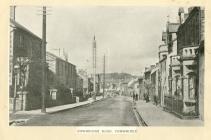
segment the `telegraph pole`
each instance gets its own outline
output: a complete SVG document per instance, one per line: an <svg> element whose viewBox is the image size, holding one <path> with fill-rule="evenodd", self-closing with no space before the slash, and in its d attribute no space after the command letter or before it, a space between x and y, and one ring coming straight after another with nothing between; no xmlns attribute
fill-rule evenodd
<svg viewBox="0 0 211 140"><path fill-rule="evenodd" d="M104 54L103 61L103 99L105 95L105 56Z"/></svg>
<svg viewBox="0 0 211 140"><path fill-rule="evenodd" d="M43 15L42 30L42 86L41 90L42 96L41 107L41 111L42 113L46 113L46 106L45 102L46 90L46 76L47 78L46 73L46 8L47 7L43 6L43 12L42 17Z"/></svg>
<svg viewBox="0 0 211 140"><path fill-rule="evenodd" d="M12 59L12 63L13 67L12 69L14 72L14 88L13 103L13 113L17 112L16 111L16 100L17 96L16 98L17 94L16 96L17 92L17 88L16 90L17 82L17 71L19 68L17 67L20 67L16 64L16 60L15 62L13 57ZM14 5L15 6L11 6L10 9L10 18L14 20L15 22L15 10L16 6ZM15 34L13 33L9 32L11 33L9 34ZM13 81L12 84L13 86ZM14 49L13 47L12 49Z"/></svg>
<svg viewBox="0 0 211 140"><path fill-rule="evenodd" d="M93 98L95 101L96 97L96 43L95 36L94 34L93 47L93 91L94 93Z"/></svg>

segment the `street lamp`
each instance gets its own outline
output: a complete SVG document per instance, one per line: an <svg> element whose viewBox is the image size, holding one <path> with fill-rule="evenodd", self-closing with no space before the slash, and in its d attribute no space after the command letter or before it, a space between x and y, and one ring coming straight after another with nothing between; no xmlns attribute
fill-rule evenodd
<svg viewBox="0 0 211 140"><path fill-rule="evenodd" d="M13 104L13 113L17 112L16 111L16 100L17 92L16 88L17 82L17 76L19 68L20 68L19 65L15 64L17 65L14 65L14 79L15 77L14 86L14 91Z"/></svg>

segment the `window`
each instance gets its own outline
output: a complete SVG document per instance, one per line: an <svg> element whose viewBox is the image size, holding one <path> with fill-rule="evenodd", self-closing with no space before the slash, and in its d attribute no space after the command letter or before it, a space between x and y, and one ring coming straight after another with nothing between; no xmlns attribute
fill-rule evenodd
<svg viewBox="0 0 211 140"><path fill-rule="evenodd" d="M177 96L178 92L178 77L176 77L175 83L176 91L175 89L174 95Z"/></svg>
<svg viewBox="0 0 211 140"><path fill-rule="evenodd" d="M23 47L23 35L20 35L19 38L19 45L20 43L19 47Z"/></svg>
<svg viewBox="0 0 211 140"><path fill-rule="evenodd" d="M176 76L175 87L176 85L176 91L175 94L174 92L175 96L181 97L182 95L181 84L181 80L179 76Z"/></svg>
<svg viewBox="0 0 211 140"><path fill-rule="evenodd" d="M33 48L32 43L33 45L32 40L29 40L29 44L28 48L29 46L28 50L31 58L33 58L33 49L32 51Z"/></svg>
<svg viewBox="0 0 211 140"><path fill-rule="evenodd" d="M188 88L189 92L188 90L189 96L190 99L195 99L195 91L196 83L196 79L195 75L189 75L188 82Z"/></svg>
<svg viewBox="0 0 211 140"><path fill-rule="evenodd" d="M57 100L57 90L55 89L51 90L50 91L50 95L52 100Z"/></svg>
<svg viewBox="0 0 211 140"><path fill-rule="evenodd" d="M186 48L185 50L185 54L186 56L188 52Z"/></svg>
<svg viewBox="0 0 211 140"><path fill-rule="evenodd" d="M169 91L171 94L172 90L172 81L170 76L168 81L169 87Z"/></svg>

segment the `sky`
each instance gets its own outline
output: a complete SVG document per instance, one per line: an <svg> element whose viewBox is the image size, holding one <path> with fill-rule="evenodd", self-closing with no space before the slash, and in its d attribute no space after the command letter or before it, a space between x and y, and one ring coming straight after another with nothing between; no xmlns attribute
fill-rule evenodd
<svg viewBox="0 0 211 140"><path fill-rule="evenodd" d="M165 29L167 20L171 22L176 22L178 18L178 7L155 7L121 6L77 6L67 7L61 6L63 7L47 7L48 11L47 20L47 50L59 56L58 50L54 50L60 48L62 54L63 50L68 54L68 59L71 63L76 65L77 69L85 69L89 72L92 72L92 52L93 36L96 35L97 49L97 72L101 73L103 70L103 56L105 53L106 59L106 72L124 72L136 75L141 75L145 67L158 63L158 46L163 43L161 39L162 37L162 33ZM16 21L40 37L42 36L42 24L41 7L23 6L16 6Z"/></svg>

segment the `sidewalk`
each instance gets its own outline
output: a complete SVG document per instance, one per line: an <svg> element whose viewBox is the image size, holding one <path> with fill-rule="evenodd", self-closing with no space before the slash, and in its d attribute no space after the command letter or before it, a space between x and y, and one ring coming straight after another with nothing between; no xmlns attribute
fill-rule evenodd
<svg viewBox="0 0 211 140"><path fill-rule="evenodd" d="M26 120L31 118L34 117L42 115L45 115L46 113L41 113L41 109L35 109L37 110L23 111L19 111L14 114L12 113L10 113L10 122L17 120L22 120L26 119ZM88 100L83 102L74 103L72 104L60 105L62 106L57 106L46 108L46 110L47 114L55 113L61 111L77 107L89 104L93 102L93 100L91 99ZM98 101L104 98L101 96L97 96L96 99L96 101Z"/></svg>
<svg viewBox="0 0 211 140"><path fill-rule="evenodd" d="M200 119L184 120L179 118L173 114L170 113L163 110L163 108L158 106L153 105L152 102L145 103L147 102L144 102L146 101L140 100L136 102L136 108L143 120L145 121L148 126L203 126L203 121L199 120Z"/></svg>

